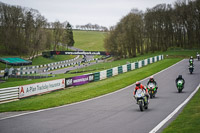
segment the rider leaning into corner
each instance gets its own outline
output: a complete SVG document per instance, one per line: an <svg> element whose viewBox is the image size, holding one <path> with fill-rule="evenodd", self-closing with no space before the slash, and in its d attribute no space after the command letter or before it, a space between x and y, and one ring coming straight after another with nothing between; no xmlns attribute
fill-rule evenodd
<svg viewBox="0 0 200 133"><path fill-rule="evenodd" d="M156 86L157 86L157 83L153 77L152 75L149 79L148 84L147 82L147 86L151 83L152 83ZM157 91L158 87L156 87L156 89Z"/></svg>
<svg viewBox="0 0 200 133"><path fill-rule="evenodd" d="M180 80L183 80L183 86L184 88L185 81L182 76L183 75L179 75L177 79L175 81L177 86L177 82Z"/></svg>
<svg viewBox="0 0 200 133"><path fill-rule="evenodd" d="M149 96L148 91L145 86L144 86L139 82L137 80L136 85L136 86L133 93L134 99L135 97L135 95L138 89L139 90L140 89L145 90L145 96L147 96L147 101L149 101L148 98L149 100Z"/></svg>

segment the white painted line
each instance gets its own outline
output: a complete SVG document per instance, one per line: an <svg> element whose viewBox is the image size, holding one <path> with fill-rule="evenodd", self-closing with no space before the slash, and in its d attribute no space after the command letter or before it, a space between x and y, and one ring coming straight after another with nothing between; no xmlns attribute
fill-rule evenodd
<svg viewBox="0 0 200 133"><path fill-rule="evenodd" d="M184 105L188 103L190 99L194 96L197 91L199 90L200 84L199 84L196 89L192 92L188 98L181 104L170 114L163 120L154 128L148 133L155 133L168 121L181 109Z"/></svg>
<svg viewBox="0 0 200 133"><path fill-rule="evenodd" d="M0 118L0 120L4 120L7 119L21 116L35 113L46 111L54 109L57 109L70 106L79 104L87 102L101 98L107 96L117 93L129 88L130 87L135 85L135 83L126 87L111 93L110 93L100 96L86 100L74 103L61 106L57 107L47 108L49 109L44 109L36 111L24 113L20 114L7 117L3 118ZM182 62L183 61L185 60L182 60L173 65L165 69L164 69L161 71L155 74L154 75L154 76L169 69L174 66ZM149 78L150 76L146 78L142 80L139 81L143 81Z"/></svg>

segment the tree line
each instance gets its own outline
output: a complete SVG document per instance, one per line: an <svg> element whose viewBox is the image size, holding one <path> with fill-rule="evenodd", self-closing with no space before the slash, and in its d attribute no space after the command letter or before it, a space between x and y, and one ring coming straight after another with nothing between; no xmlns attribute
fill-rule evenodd
<svg viewBox="0 0 200 133"><path fill-rule="evenodd" d="M56 21L51 23L47 22L47 19L43 16L38 11L34 9L24 8L20 6L13 6L3 3L0 2L0 49L1 55L17 55L19 56L24 55L28 55L29 57L33 57L44 50L55 50L59 47L59 43L65 46L73 46L74 44L72 27L68 21L62 23L58 21Z"/></svg>
<svg viewBox="0 0 200 133"><path fill-rule="evenodd" d="M145 13L136 9L132 9L130 13L121 19L119 23L115 26L110 29L110 31L104 41L104 46L106 50L114 55L119 58L134 57L138 54L142 54L155 51L166 51L169 47L192 48L200 48L200 0L190 1L192 0L179 0L172 5L170 4L159 4L152 8L146 10Z"/></svg>
<svg viewBox="0 0 200 133"><path fill-rule="evenodd" d="M97 24L93 24L89 23L88 24L82 25L76 25L75 29L82 30L89 30L93 31L91 30L99 31L103 31L107 32L108 30L108 28L104 26L101 26Z"/></svg>

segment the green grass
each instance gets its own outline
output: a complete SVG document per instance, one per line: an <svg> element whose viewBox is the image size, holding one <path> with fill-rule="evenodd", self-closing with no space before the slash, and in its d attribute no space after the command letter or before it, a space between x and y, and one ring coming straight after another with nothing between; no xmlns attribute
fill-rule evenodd
<svg viewBox="0 0 200 133"><path fill-rule="evenodd" d="M164 129L162 133L196 133L200 132L200 104L199 100L200 94L200 89L189 102L184 108L183 110L178 116L168 127Z"/></svg>
<svg viewBox="0 0 200 133"><path fill-rule="evenodd" d="M170 57L176 57L174 58L178 57L189 58L191 56L193 56L193 58L196 58L196 53L199 52L200 54L200 50L169 50L167 51L162 54L167 55Z"/></svg>
<svg viewBox="0 0 200 133"><path fill-rule="evenodd" d="M108 79L79 86L70 88L60 91L58 91L47 94L32 97L9 103L0 104L0 112L14 111L33 110L37 110L42 109L59 106L76 102L88 99L95 97L115 91L125 87L135 82L160 71L164 69L181 60L182 59L166 59L155 63L151 64L142 68L131 71ZM121 84L116 84L116 83L120 83ZM123 78L123 82L121 82L122 80Z"/></svg>
<svg viewBox="0 0 200 133"><path fill-rule="evenodd" d="M91 31L83 31L75 30L73 31L74 37L75 42L74 47L79 48L86 51L105 51L104 46L103 48L104 41L103 43L106 34L105 32Z"/></svg>

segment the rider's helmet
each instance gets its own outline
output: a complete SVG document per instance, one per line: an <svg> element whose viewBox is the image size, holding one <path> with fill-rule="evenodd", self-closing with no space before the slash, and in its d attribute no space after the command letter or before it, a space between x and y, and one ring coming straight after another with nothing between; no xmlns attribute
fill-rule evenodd
<svg viewBox="0 0 200 133"><path fill-rule="evenodd" d="M182 79L182 75L179 75L178 78L181 79Z"/></svg>
<svg viewBox="0 0 200 133"><path fill-rule="evenodd" d="M140 82L137 81L136 84L137 88L138 87L140 86Z"/></svg>
<svg viewBox="0 0 200 133"><path fill-rule="evenodd" d="M150 81L154 81L154 79L152 75L150 78Z"/></svg>
<svg viewBox="0 0 200 133"><path fill-rule="evenodd" d="M190 59L193 59L193 56L191 56Z"/></svg>

